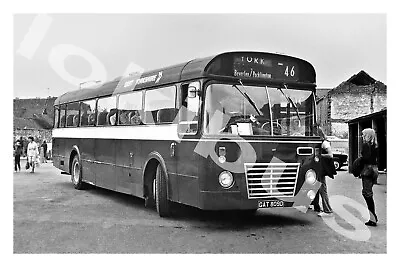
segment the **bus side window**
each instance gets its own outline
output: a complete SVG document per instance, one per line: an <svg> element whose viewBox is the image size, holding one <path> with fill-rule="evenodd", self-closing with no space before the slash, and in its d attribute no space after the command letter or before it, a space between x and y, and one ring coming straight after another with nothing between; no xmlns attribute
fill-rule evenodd
<svg viewBox="0 0 400 267"><path fill-rule="evenodd" d="M60 108L60 120L59 127L61 128L65 127L66 121L66 105L62 105Z"/></svg>
<svg viewBox="0 0 400 267"><path fill-rule="evenodd" d="M145 93L145 105L144 109L145 117L145 124L160 124L173 123L175 119L177 113L176 102L176 88L177 87L173 86L166 87L148 90Z"/></svg>
<svg viewBox="0 0 400 267"><path fill-rule="evenodd" d="M84 101L81 103L80 114L81 114L80 123L81 126L93 126L95 121L94 117L95 111L95 107L96 101L94 100L90 100L88 101Z"/></svg>
<svg viewBox="0 0 400 267"><path fill-rule="evenodd" d="M197 133L198 127L198 123L200 100L200 82L196 81L189 84L183 84L181 87L181 107L179 117L179 122L178 131L181 133L189 133L193 134Z"/></svg>
<svg viewBox="0 0 400 267"><path fill-rule="evenodd" d="M59 126L59 110L58 105L56 108L55 106L54 113L54 123L53 127L56 128L60 127Z"/></svg>
<svg viewBox="0 0 400 267"><path fill-rule="evenodd" d="M79 115L80 103L78 102L73 103L67 104L66 117L67 118L66 125L68 127L77 127L78 125L78 123L74 124L75 123L77 119L74 121L75 115L76 117L77 118Z"/></svg>
<svg viewBox="0 0 400 267"><path fill-rule="evenodd" d="M142 92L141 91L137 92L134 92L126 94L119 95L118 106L118 125L141 125L143 120L142 103Z"/></svg>
<svg viewBox="0 0 400 267"><path fill-rule="evenodd" d="M101 98L98 100L97 107L97 125L116 125L114 124L110 124L110 119L108 115L110 114L110 117L115 114L112 114L113 110L116 110L116 96L112 96L110 97Z"/></svg>

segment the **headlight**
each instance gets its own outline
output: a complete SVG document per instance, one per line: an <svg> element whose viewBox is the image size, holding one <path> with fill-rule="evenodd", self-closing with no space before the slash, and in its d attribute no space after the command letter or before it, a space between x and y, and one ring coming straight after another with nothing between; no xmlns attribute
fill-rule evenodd
<svg viewBox="0 0 400 267"><path fill-rule="evenodd" d="M222 187L226 189L230 188L233 184L234 183L233 176L229 171L224 171L220 173L219 178L219 182Z"/></svg>
<svg viewBox="0 0 400 267"><path fill-rule="evenodd" d="M305 180L308 184L312 185L315 184L316 180L316 173L313 169L309 169L306 173L305 176Z"/></svg>
<svg viewBox="0 0 400 267"><path fill-rule="evenodd" d="M225 163L226 161L226 160L225 156L219 156L218 159L220 163Z"/></svg>
<svg viewBox="0 0 400 267"><path fill-rule="evenodd" d="M315 156L314 160L316 161L314 162L319 162L319 160L320 160L318 156Z"/></svg>

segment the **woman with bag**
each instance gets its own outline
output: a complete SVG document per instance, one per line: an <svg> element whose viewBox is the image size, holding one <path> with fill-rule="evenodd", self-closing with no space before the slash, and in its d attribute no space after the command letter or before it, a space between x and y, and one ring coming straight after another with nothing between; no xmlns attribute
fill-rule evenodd
<svg viewBox="0 0 400 267"><path fill-rule="evenodd" d="M377 164L377 144L376 135L374 130L370 128L365 128L362 132L363 143L361 151L361 160L363 167L360 176L362 180L362 194L366 202L368 209L370 213L370 217L369 221L364 224L370 226L376 226L378 221L377 216L375 212L375 206L373 198L373 193L372 188L374 184L377 184L378 173Z"/></svg>
<svg viewBox="0 0 400 267"><path fill-rule="evenodd" d="M38 146L36 142L35 142L33 137L31 136L28 138L29 142L27 149L27 160L29 164L32 168L31 173L33 173L35 169L35 163L37 159L38 153L39 155Z"/></svg>
<svg viewBox="0 0 400 267"><path fill-rule="evenodd" d="M334 166L333 157L333 153L330 144L321 128L318 126L316 126L315 131L323 140L321 147L322 151L321 152L321 157L320 161L322 170L322 172L318 178L318 180L321 184L320 188L317 193L312 203L314 206L314 211L319 212L318 216L323 217L328 217L334 215L331 207L329 201L326 182L326 176L333 178L337 174ZM321 212L319 201L319 196L321 196L323 212Z"/></svg>

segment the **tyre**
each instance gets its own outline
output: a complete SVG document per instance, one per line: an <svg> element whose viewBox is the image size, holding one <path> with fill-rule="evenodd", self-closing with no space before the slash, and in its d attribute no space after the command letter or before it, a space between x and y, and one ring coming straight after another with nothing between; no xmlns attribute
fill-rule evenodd
<svg viewBox="0 0 400 267"><path fill-rule="evenodd" d="M73 184L75 189L81 190L86 188L86 184L82 181L82 176L81 165L79 159L80 158L76 155L73 160L72 162L71 171L71 180Z"/></svg>
<svg viewBox="0 0 400 267"><path fill-rule="evenodd" d="M160 217L166 217L170 216L170 201L168 200L167 187L167 182L165 173L160 163L157 167L155 181L155 199L157 211Z"/></svg>
<svg viewBox="0 0 400 267"><path fill-rule="evenodd" d="M341 166L340 162L336 159L334 159L334 162L335 170L339 170L341 167Z"/></svg>

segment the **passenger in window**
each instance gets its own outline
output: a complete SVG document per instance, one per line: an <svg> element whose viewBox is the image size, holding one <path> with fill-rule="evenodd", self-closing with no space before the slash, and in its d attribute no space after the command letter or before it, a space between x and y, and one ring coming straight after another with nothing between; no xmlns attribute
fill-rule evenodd
<svg viewBox="0 0 400 267"><path fill-rule="evenodd" d="M67 118L67 125L65 126L73 126L73 119L74 115L68 115Z"/></svg>
<svg viewBox="0 0 400 267"><path fill-rule="evenodd" d="M88 124L88 115L89 114L85 113L81 115L81 119L80 122L81 120L81 125L84 126Z"/></svg>
<svg viewBox="0 0 400 267"><path fill-rule="evenodd" d="M141 125L142 123L141 117L139 111L135 110L135 111L130 112L130 123L133 125Z"/></svg>
<svg viewBox="0 0 400 267"><path fill-rule="evenodd" d="M60 120L60 127L65 127L65 115L63 115Z"/></svg>
<svg viewBox="0 0 400 267"><path fill-rule="evenodd" d="M94 113L93 113L89 115L88 120L88 125L94 125L95 121L95 117Z"/></svg>
<svg viewBox="0 0 400 267"><path fill-rule="evenodd" d="M119 116L118 121L119 119L119 124L121 125L125 125L129 124L128 112L130 112L125 110L120 110Z"/></svg>
<svg viewBox="0 0 400 267"><path fill-rule="evenodd" d="M113 125L116 125L117 110L115 109L113 109L108 113L107 118L107 124L115 126Z"/></svg>
<svg viewBox="0 0 400 267"><path fill-rule="evenodd" d="M264 104L262 108L259 110L261 111L264 118L269 121L271 119L270 108L269 104L267 103L268 104Z"/></svg>
<svg viewBox="0 0 400 267"><path fill-rule="evenodd" d="M79 122L79 115L78 114L74 116L73 119L73 126L76 127L78 126Z"/></svg>
<svg viewBox="0 0 400 267"><path fill-rule="evenodd" d="M116 125L116 113L112 114L114 115L109 116L109 121L110 125Z"/></svg>
<svg viewBox="0 0 400 267"><path fill-rule="evenodd" d="M107 123L107 116L108 112L107 111L103 111L99 113L98 116L97 121L97 125L106 125Z"/></svg>

